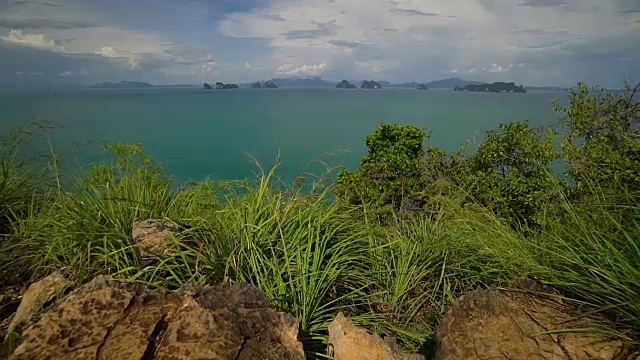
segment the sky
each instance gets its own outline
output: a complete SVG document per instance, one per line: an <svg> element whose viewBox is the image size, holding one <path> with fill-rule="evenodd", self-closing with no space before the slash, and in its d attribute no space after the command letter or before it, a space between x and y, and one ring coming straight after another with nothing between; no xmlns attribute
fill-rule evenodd
<svg viewBox="0 0 640 360"><path fill-rule="evenodd" d="M395 82L428 81L452 77L482 81L508 81L535 86L573 86L579 81L607 87L621 87L625 81L640 82L640 0L0 0L0 88L39 85L90 84L105 81L144 81L156 84L199 84L218 81L239 83L279 77L304 77L319 76L326 79L371 79Z"/></svg>

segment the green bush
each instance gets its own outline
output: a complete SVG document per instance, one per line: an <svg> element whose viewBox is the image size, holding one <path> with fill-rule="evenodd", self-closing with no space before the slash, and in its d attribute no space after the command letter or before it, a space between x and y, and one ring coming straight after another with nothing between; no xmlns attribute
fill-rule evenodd
<svg viewBox="0 0 640 360"><path fill-rule="evenodd" d="M343 199L352 204L374 204L378 206L390 206L394 209L398 209L404 204L419 200L416 193L423 187L422 176L424 169L423 157L424 153L422 143L425 136L424 131L414 126L399 126L388 123L382 123L377 130L366 137L366 144L368 148L368 154L361 160L359 169L355 172L345 171L338 176L336 193L338 197Z"/></svg>
<svg viewBox="0 0 640 360"><path fill-rule="evenodd" d="M568 175L575 183L576 191L584 190L585 182L597 182L601 188L608 188L613 184L626 187L634 191L640 189L640 126L640 104L636 98L640 84L633 87L627 85L626 90L622 92L606 91L598 92L597 96L593 96L593 92L599 89L587 87L584 83L580 83L577 89L569 91L569 108L556 105L556 110L564 114L560 120L566 133L563 137L562 146L562 158L568 163ZM610 179L617 179L611 184Z"/></svg>

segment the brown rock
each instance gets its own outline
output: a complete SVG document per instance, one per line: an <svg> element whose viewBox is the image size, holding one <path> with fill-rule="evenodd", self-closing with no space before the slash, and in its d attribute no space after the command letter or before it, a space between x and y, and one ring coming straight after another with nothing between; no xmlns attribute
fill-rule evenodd
<svg viewBox="0 0 640 360"><path fill-rule="evenodd" d="M424 356L417 354L413 354L399 353L396 349L395 342L388 337L384 340L377 336L368 333L363 329L357 327L340 312L329 326L329 342L330 354L337 360L423 360Z"/></svg>
<svg viewBox="0 0 640 360"><path fill-rule="evenodd" d="M584 327L585 323L578 323L575 311L564 304L551 298L525 291L478 290L465 295L457 299L438 328L436 334L436 360L513 359L577 360L588 359L597 360L614 359L622 350L622 343L591 333L562 331L572 328Z"/></svg>
<svg viewBox="0 0 640 360"><path fill-rule="evenodd" d="M54 272L48 276L30 285L24 294L13 318L7 330L7 336L17 329L17 327L25 323L47 303L64 293L64 291L72 286L71 282L58 272Z"/></svg>
<svg viewBox="0 0 640 360"><path fill-rule="evenodd" d="M111 359L160 359L167 360L208 359L212 360L241 359L285 359L304 360L302 345L297 339L298 324L294 319L272 309L264 295L253 287L245 284L234 285L226 284L196 288L177 294L170 294L160 291L149 290L144 286L117 282L105 277L99 277L81 287L44 314L37 322L25 330L22 342L9 359L14 360L63 359L67 358L76 360Z"/></svg>
<svg viewBox="0 0 640 360"><path fill-rule="evenodd" d="M178 224L169 220L151 219L135 222L132 228L132 237L138 251L142 265L145 266L151 264L157 260L165 258L170 252L172 248L171 238L172 234L179 236L181 228Z"/></svg>

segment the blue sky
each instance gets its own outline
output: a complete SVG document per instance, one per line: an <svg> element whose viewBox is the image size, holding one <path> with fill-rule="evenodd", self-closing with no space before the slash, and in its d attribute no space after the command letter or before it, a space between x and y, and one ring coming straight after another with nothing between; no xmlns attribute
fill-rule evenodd
<svg viewBox="0 0 640 360"><path fill-rule="evenodd" d="M162 84L215 82L243 82L287 76L319 76L329 79L371 79L393 81L425 81L454 77L484 81L513 81L530 85L551 85L570 86L579 81L606 86L621 86L624 81L640 81L640 0L0 0L0 88L28 85L90 84L103 81L136 80Z"/></svg>

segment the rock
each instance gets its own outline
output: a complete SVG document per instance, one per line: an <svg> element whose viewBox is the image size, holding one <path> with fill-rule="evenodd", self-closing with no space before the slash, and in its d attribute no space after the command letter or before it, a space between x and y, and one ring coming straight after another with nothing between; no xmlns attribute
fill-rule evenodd
<svg viewBox="0 0 640 360"><path fill-rule="evenodd" d="M384 340L377 336L368 333L363 329L358 328L341 313L339 313L329 326L328 330L329 334L329 340L330 354L337 360L423 360L424 356L417 354L411 354L399 353L396 349L395 342L391 337Z"/></svg>
<svg viewBox="0 0 640 360"><path fill-rule="evenodd" d="M67 279L57 271L48 276L30 285L24 294L13 318L7 330L7 336L13 332L21 325L25 323L46 304L62 294L72 286L72 282Z"/></svg>
<svg viewBox="0 0 640 360"><path fill-rule="evenodd" d="M204 83L203 85L204 89L208 90L213 89L211 85L207 83Z"/></svg>
<svg viewBox="0 0 640 360"><path fill-rule="evenodd" d="M575 320L580 318L573 309L552 297L547 297L528 291L479 290L467 294L457 299L437 329L436 336L436 359L441 360L504 359L558 359L575 360L590 359L594 360L615 359L622 351L622 342L608 339L592 333L559 331L555 333L546 333L550 331L584 327L585 323L579 323Z"/></svg>
<svg viewBox="0 0 640 360"><path fill-rule="evenodd" d="M290 316L273 310L264 295L252 286L245 284L221 284L213 286L199 287L173 294L157 290L151 290L141 285L117 282L107 277L99 277L79 288L42 315L39 320L24 331L22 342L9 358L10 360L53 359L161 359L165 360L208 359L215 360L282 359L303 360L304 356L302 345L297 339L298 322Z"/></svg>
<svg viewBox="0 0 640 360"><path fill-rule="evenodd" d="M343 80L337 84L336 87L336 88L340 88L353 89L357 88L355 85L346 80Z"/></svg>
<svg viewBox="0 0 640 360"><path fill-rule="evenodd" d="M373 81L369 81L365 80L361 85L360 88L365 89L379 89L382 87L378 82L371 80Z"/></svg>
<svg viewBox="0 0 640 360"><path fill-rule="evenodd" d="M173 248L173 244L171 238L172 234L175 236L179 236L182 229L180 225L170 220L152 219L135 222L132 228L132 237L138 253L142 267L148 266L168 256Z"/></svg>

